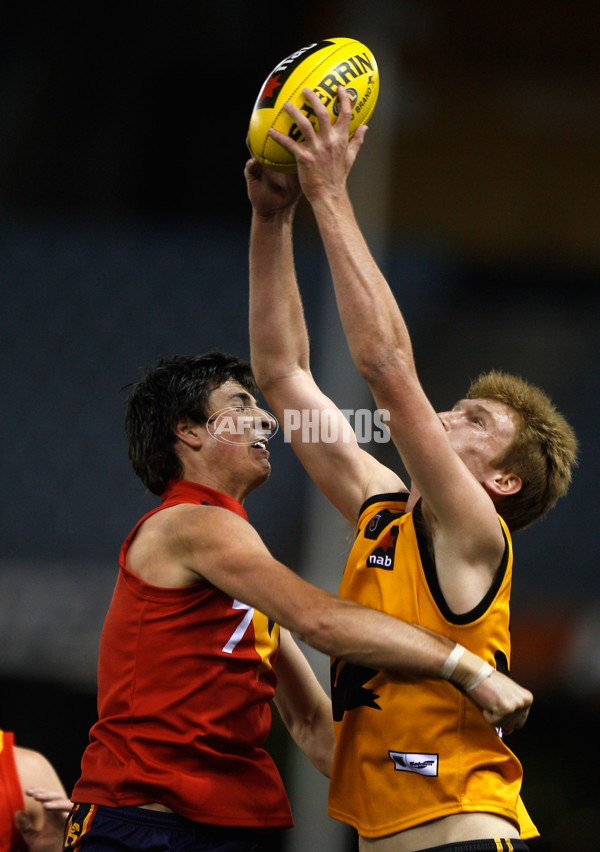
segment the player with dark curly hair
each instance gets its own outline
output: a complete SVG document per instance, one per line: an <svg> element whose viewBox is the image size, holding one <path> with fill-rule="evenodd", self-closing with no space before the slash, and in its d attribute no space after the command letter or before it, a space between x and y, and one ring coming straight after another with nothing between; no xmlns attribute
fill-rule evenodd
<svg viewBox="0 0 600 852"><path fill-rule="evenodd" d="M510 728L523 725L533 696L456 644L376 611L336 597L306 582L271 555L248 520L243 504L249 493L267 480L271 471L267 441L275 425L272 416L257 407L255 383L248 363L219 351L161 360L134 385L127 402L126 427L130 457L137 475L161 502L139 521L121 547L119 575L101 636L98 670L98 720L91 730L65 834L66 850L153 850L178 849L244 852L258 848L265 833L293 825L289 804L279 773L264 746L270 727L270 703L273 699L293 738L322 773L330 775L334 741L331 704L289 631L323 652L358 665L374 665L412 676L449 679L467 691L492 721Z"/></svg>

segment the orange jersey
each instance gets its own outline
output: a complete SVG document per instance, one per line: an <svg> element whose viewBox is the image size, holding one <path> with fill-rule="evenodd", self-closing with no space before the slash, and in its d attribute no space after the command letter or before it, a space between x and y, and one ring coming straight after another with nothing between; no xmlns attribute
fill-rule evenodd
<svg viewBox="0 0 600 852"><path fill-rule="evenodd" d="M332 697L337 743L330 788L329 815L354 826L363 837L378 837L401 831L434 819L461 812L488 812L500 815L519 825L523 839L538 835L520 800L522 766L472 700L447 681L418 679L332 660ZM449 637L507 673L510 659L509 608L512 567L512 547L509 532L500 518L506 541L505 555L492 587L478 606L468 614L454 615L442 596L433 559L427 547L419 505L413 512L405 513L407 494L374 496L362 506L357 533L340 586L339 595Z"/></svg>
<svg viewBox="0 0 600 852"><path fill-rule="evenodd" d="M98 722L91 728L89 745L83 755L81 776L72 794L72 801L117 807L159 802L192 821L226 826L289 827L293 822L280 774L263 746L270 729L270 706L277 680L273 665L279 648L279 627L262 614L204 582L180 588L164 588L148 584L127 569L127 550L147 514L136 526L122 547L119 576L101 636L98 672ZM247 517L241 505L230 497L191 482L171 483L157 511L182 503L217 505Z"/></svg>

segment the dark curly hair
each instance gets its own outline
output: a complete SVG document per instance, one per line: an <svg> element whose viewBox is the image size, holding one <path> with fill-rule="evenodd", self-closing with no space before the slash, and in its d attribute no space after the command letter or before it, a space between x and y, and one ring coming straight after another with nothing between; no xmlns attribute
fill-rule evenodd
<svg viewBox="0 0 600 852"><path fill-rule="evenodd" d="M213 350L202 355L191 356L177 355L170 358L161 358L155 366L146 370L142 379L133 385L133 389L127 399L125 425L128 444L128 454L136 474L152 493L161 495L170 480L180 479L183 474L181 462L174 448L174 428L182 417L188 417L200 424L205 423L209 415L207 407L210 393L228 380L235 380L253 396L257 396L258 389L249 363L230 354Z"/></svg>

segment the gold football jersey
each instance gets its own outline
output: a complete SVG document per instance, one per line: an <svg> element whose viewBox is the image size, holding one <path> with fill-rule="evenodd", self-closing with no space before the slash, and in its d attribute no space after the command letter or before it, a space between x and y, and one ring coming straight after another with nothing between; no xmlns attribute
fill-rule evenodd
<svg viewBox="0 0 600 852"><path fill-rule="evenodd" d="M445 680L426 680L354 665L334 658L331 662L332 701L337 742L329 795L329 815L354 826L363 837L377 837L401 831L436 818L462 812L488 812L498 814L518 824L523 839L539 835L520 800L522 765L469 696ZM406 514L406 493L372 497L361 509L356 537L341 583L339 595L444 635L473 651L506 674L510 663L509 603L512 572L512 546L509 532L500 518L506 542L505 554L492 587L477 607L467 614L455 615L447 606L438 583L436 570L425 536L420 506Z"/></svg>

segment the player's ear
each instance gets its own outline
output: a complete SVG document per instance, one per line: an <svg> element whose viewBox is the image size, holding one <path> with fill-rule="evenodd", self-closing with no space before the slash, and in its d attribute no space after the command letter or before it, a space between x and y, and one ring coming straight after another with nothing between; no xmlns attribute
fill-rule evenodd
<svg viewBox="0 0 600 852"><path fill-rule="evenodd" d="M498 471L485 482L486 489L499 497L506 497L518 493L522 487L522 481L519 476L511 472L502 472Z"/></svg>
<svg viewBox="0 0 600 852"><path fill-rule="evenodd" d="M204 429L201 425L187 417L183 417L177 423L173 431L176 437L184 443L193 448L197 449L201 447L204 439Z"/></svg>

